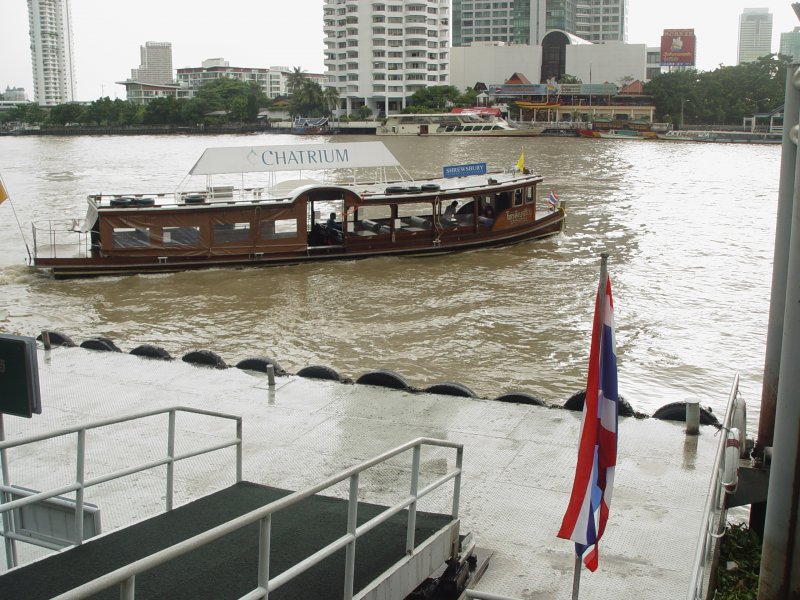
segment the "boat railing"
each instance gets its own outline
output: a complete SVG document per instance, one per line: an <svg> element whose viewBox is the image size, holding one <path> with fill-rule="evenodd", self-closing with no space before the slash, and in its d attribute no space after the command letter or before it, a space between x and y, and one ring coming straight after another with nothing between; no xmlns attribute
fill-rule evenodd
<svg viewBox="0 0 800 600"><path fill-rule="evenodd" d="M0 496L0 511L3 521L1 534L5 539L7 563L9 568L15 567L17 562L15 540L57 550L64 545L47 544L43 540L21 535L16 531L15 522L23 507L53 499L70 502L62 495L75 493L74 507L75 513L73 545L81 545L84 541L85 489L162 466L166 467L165 511L169 511L173 507L175 463L231 447L236 447L236 482L242 481L242 417L213 411L178 406L109 419L16 440L2 441L4 436L0 434L0 465L2 469L3 484ZM87 478L87 433L93 430L99 430L123 423L128 423L160 416L167 415L165 455L126 468L99 474ZM14 492L21 488L11 487L7 450L75 435L75 481L46 491L20 494ZM180 412L225 420L234 421L236 429L233 437L219 439L219 427L213 429L214 443L199 447L197 442L191 444L191 450L176 452L177 416ZM11 500L14 496L23 496L19 499Z"/></svg>
<svg viewBox="0 0 800 600"><path fill-rule="evenodd" d="M739 393L739 377L737 373L733 380L723 421L713 468L708 490L697 544L692 565L692 571L686 600L704 600L709 596L711 577L710 568L714 562L715 541L724 535L727 512L725 506L726 489L723 484L724 462L727 443L727 433L731 429L738 404L744 402Z"/></svg>
<svg viewBox="0 0 800 600"><path fill-rule="evenodd" d="M119 586L121 599L131 600L135 599L135 580L136 576L186 554L254 523L259 523L258 576L253 589L240 598L251 600L268 597L273 591L340 550L345 548L345 564L343 600L352 600L354 593L355 561L356 543L358 539L389 519L407 509L406 548L407 557L414 556L419 549L415 539L417 501L452 481L451 521L444 528L457 527L463 456L463 444L431 438L417 438L333 476L318 484L293 493L179 543L140 559L58 596L53 600L71 600L89 597L113 586ZM282 510L345 481L349 481L347 531L339 538L275 576L270 576L271 517ZM407 496L362 524L357 523L357 508L359 500L359 477L364 471L411 451L410 490ZM423 445L457 450L454 466L420 488L421 457Z"/></svg>
<svg viewBox="0 0 800 600"><path fill-rule="evenodd" d="M89 232L84 231L80 219L55 219L53 220L39 221L32 223L32 229L34 253L34 257L47 258L87 258L91 252Z"/></svg>

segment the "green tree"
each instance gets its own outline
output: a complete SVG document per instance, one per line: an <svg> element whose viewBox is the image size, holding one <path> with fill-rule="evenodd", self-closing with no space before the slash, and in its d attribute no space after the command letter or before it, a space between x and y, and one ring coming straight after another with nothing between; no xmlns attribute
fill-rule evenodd
<svg viewBox="0 0 800 600"><path fill-rule="evenodd" d="M325 115L329 113L326 106L323 90L319 84L306 78L300 87L295 86L288 100L288 108L290 115L295 116L316 117Z"/></svg>
<svg viewBox="0 0 800 600"><path fill-rule="evenodd" d="M50 110L47 119L48 124L63 126L68 123L83 123L84 106L76 103L66 103L53 106Z"/></svg>
<svg viewBox="0 0 800 600"><path fill-rule="evenodd" d="M327 115L333 115L335 110L339 108L340 98L338 89L334 87L326 87L323 92L323 100Z"/></svg>
<svg viewBox="0 0 800 600"><path fill-rule="evenodd" d="M407 108L405 112L441 112L459 103L462 96L455 86L429 86L416 91L411 97Z"/></svg>
<svg viewBox="0 0 800 600"><path fill-rule="evenodd" d="M577 77L573 75L564 73L558 80L557 83L562 84L579 84L583 82Z"/></svg>
<svg viewBox="0 0 800 600"><path fill-rule="evenodd" d="M761 58L754 62L735 66L722 66L715 70L707 72L699 72L695 70L679 71L659 75L645 85L645 93L652 96L656 111L655 120L660 121L672 120L677 123L680 119L678 115L683 114L685 123L709 125L741 125L744 118L760 113L766 113L783 105L786 75L790 60L780 55L773 54Z"/></svg>

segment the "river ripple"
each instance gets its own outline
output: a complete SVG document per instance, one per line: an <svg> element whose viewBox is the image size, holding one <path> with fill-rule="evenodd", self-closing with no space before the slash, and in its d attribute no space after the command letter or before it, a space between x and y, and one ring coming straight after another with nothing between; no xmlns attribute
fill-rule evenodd
<svg viewBox="0 0 800 600"><path fill-rule="evenodd" d="M695 398L721 414L734 373L740 373L751 428L757 423L767 324L780 154L779 146L534 138L524 139L387 139L387 145L413 175L436 174L439 165L483 161L496 168L513 166L524 148L527 165L545 177L544 193L553 188L568 205L567 231L549 240L428 258L380 258L340 263L63 281L28 272L16 215L30 244L29 222L52 217L83 216L86 193L173 191L205 147L320 142L293 136L0 137L0 168L13 202L0 205L0 330L30 336L44 329L58 329L78 341L100 335L113 339L124 351L142 343L158 344L177 356L198 348L212 349L231 365L248 356L268 355L292 373L309 364L325 364L352 378L373 369L393 369L419 388L440 381L457 381L488 398L518 389L559 404L585 385L590 328L601 251L608 251L614 297L620 393L638 410L649 414L665 403ZM373 139L341 136L333 141Z"/></svg>

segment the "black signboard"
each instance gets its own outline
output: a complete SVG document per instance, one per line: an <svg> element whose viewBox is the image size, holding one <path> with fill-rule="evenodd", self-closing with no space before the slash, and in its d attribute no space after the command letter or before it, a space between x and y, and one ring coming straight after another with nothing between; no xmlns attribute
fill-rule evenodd
<svg viewBox="0 0 800 600"><path fill-rule="evenodd" d="M0 413L8 414L30 418L33 413L41 413L41 404L38 373L37 348L35 338L0 334Z"/></svg>

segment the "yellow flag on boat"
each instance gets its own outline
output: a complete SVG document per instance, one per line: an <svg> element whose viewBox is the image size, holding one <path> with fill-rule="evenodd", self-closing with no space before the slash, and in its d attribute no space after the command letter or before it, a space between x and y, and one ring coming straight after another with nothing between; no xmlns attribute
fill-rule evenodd
<svg viewBox="0 0 800 600"><path fill-rule="evenodd" d="M522 150L519 159L517 163L517 170L521 172L524 170L524 150Z"/></svg>
<svg viewBox="0 0 800 600"><path fill-rule="evenodd" d="M3 182L1 178L0 179L0 203L1 203L7 199L8 199L8 195Z"/></svg>

